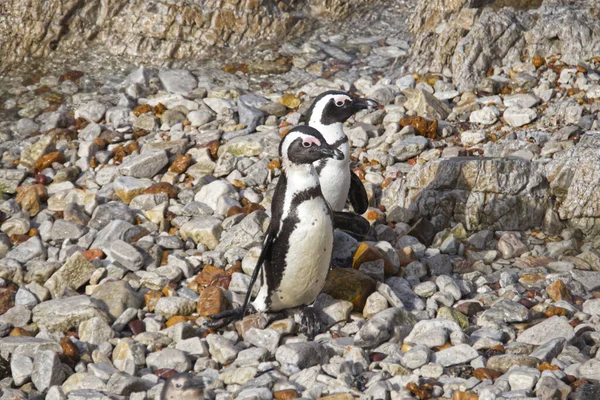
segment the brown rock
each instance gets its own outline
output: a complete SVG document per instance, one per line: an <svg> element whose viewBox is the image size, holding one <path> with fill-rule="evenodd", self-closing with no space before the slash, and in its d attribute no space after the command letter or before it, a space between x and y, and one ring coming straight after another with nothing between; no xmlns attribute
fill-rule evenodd
<svg viewBox="0 0 600 400"><path fill-rule="evenodd" d="M455 308L462 313L469 317L473 316L479 312L483 311L483 307L479 302L475 301L467 301L469 302L464 302L456 306Z"/></svg>
<svg viewBox="0 0 600 400"><path fill-rule="evenodd" d="M144 190L142 194L157 194L164 193L168 194L169 198L173 199L177 197L177 193L178 191L176 187L171 184L167 182L161 182L153 185Z"/></svg>
<svg viewBox="0 0 600 400"><path fill-rule="evenodd" d="M486 368L476 368L473 372L473 376L478 379L481 380L487 379L493 381L494 381L503 375L499 372L498 371Z"/></svg>
<svg viewBox="0 0 600 400"><path fill-rule="evenodd" d="M78 362L80 357L79 354L78 347L67 337L63 337L60 341L61 346L63 351L63 356L67 357L69 359L74 363Z"/></svg>
<svg viewBox="0 0 600 400"><path fill-rule="evenodd" d="M136 335L140 333L145 332L145 326L143 322L139 320L133 320L128 323L128 326L133 334Z"/></svg>
<svg viewBox="0 0 600 400"><path fill-rule="evenodd" d="M173 162L169 168L168 171L180 174L185 172L187 170L191 163L191 155L189 154L184 155L178 154Z"/></svg>
<svg viewBox="0 0 600 400"><path fill-rule="evenodd" d="M4 314L5 313L16 304L14 302L15 292L7 289L0 288L0 315Z"/></svg>
<svg viewBox="0 0 600 400"><path fill-rule="evenodd" d="M163 117L162 116L162 115L166 109L165 105L161 103L158 103L152 110L153 114L159 118Z"/></svg>
<svg viewBox="0 0 600 400"><path fill-rule="evenodd" d="M548 286L546 290L550 298L554 301L558 301L562 300L571 301L572 299L570 294L566 286L562 280L557 280L556 282Z"/></svg>
<svg viewBox="0 0 600 400"><path fill-rule="evenodd" d="M35 164L35 168L39 171L41 171L51 166L54 162L63 163L65 162L65 158L63 152L53 152L42 156L38 158Z"/></svg>
<svg viewBox="0 0 600 400"><path fill-rule="evenodd" d="M170 318L165 322L166 327L171 327L169 326L175 325L179 323L185 322L196 319L196 317L184 316L174 316Z"/></svg>
<svg viewBox="0 0 600 400"><path fill-rule="evenodd" d="M298 393L295 390L291 389L286 389L288 390L283 390L277 391L273 393L273 396L275 400L287 400L294 399L298 397Z"/></svg>
<svg viewBox="0 0 600 400"><path fill-rule="evenodd" d="M476 394L469 393L461 391L454 391L453 395L451 400L478 400L479 396Z"/></svg>
<svg viewBox="0 0 600 400"><path fill-rule="evenodd" d="M235 328L239 335L244 336L246 332L250 329L254 328L259 329L265 329L267 325L268 320L264 313L254 313L256 314L247 315L241 320L235 322Z"/></svg>
<svg viewBox="0 0 600 400"><path fill-rule="evenodd" d="M352 302L356 312L361 312L365 304L367 297L375 291L376 286L374 280L368 276L354 269L341 268L337 268L332 270L327 278L323 293L329 294L333 298Z"/></svg>
<svg viewBox="0 0 600 400"><path fill-rule="evenodd" d="M549 318L553 316L568 316L569 312L567 309L560 307L553 306L549 306L544 312L544 315Z"/></svg>
<svg viewBox="0 0 600 400"><path fill-rule="evenodd" d="M162 379L166 380L178 373L178 371L174 369L168 368L160 368L155 371L155 375Z"/></svg>
<svg viewBox="0 0 600 400"><path fill-rule="evenodd" d="M45 187L39 184L28 186L20 187L16 189L17 193L16 201L20 205L23 210L28 212L32 218L35 216L41 211L41 206L42 198L47 198L47 192Z"/></svg>
<svg viewBox="0 0 600 400"><path fill-rule="evenodd" d="M321 397L317 400L354 400L354 397L348 393L339 393L335 394L323 397Z"/></svg>
<svg viewBox="0 0 600 400"><path fill-rule="evenodd" d="M163 295L160 291L156 290L150 290L144 294L144 303L150 312L154 312L156 304L161 297L163 297Z"/></svg>
<svg viewBox="0 0 600 400"><path fill-rule="evenodd" d="M201 285L206 286L210 285L211 283L217 275L224 275L225 271L219 268L213 266L209 264L206 264L203 269L194 279L194 281Z"/></svg>
<svg viewBox="0 0 600 400"><path fill-rule="evenodd" d="M406 385L406 389L410 392L417 398L421 400L427 400L432 398L432 388L429 386L424 387L424 385L420 386L415 383L410 382L412 383L410 383Z"/></svg>
<svg viewBox="0 0 600 400"><path fill-rule="evenodd" d="M152 107L148 104L139 104L141 105L137 105L133 110L134 115L137 117L138 117L141 115L148 113L152 111Z"/></svg>
<svg viewBox="0 0 600 400"><path fill-rule="evenodd" d="M400 119L399 123L401 127L410 126L416 129L419 134L426 137L434 140L437 136L438 121L434 119L432 120L427 119L420 116L412 116Z"/></svg>
<svg viewBox="0 0 600 400"><path fill-rule="evenodd" d="M532 63L536 68L540 68L541 66L545 64L545 59L542 57L538 55L537 55L532 58Z"/></svg>
<svg viewBox="0 0 600 400"><path fill-rule="evenodd" d="M202 316L206 317L210 315L213 315L226 310L227 308L227 300L221 289L217 287L209 286L204 289L200 295L197 305L197 312Z"/></svg>
<svg viewBox="0 0 600 400"><path fill-rule="evenodd" d="M10 332L9 336L21 336L32 337L34 336L33 333L22 328L18 327L16 327Z"/></svg>
<svg viewBox="0 0 600 400"><path fill-rule="evenodd" d="M102 250L98 249L89 249L91 250L87 250L82 253L84 257L88 259L88 261L92 262L96 259L101 259L105 258L105 255Z"/></svg>
<svg viewBox="0 0 600 400"><path fill-rule="evenodd" d="M557 366L552 365L547 362L543 362L538 368L541 372L548 370L552 371L556 370L558 370L561 369Z"/></svg>
<svg viewBox="0 0 600 400"><path fill-rule="evenodd" d="M397 250L397 252L400 258L400 266L402 267L406 266L412 262L414 261L418 261L418 259L412 248L413 247L405 247L405 248Z"/></svg>
<svg viewBox="0 0 600 400"><path fill-rule="evenodd" d="M373 246L363 241L358 247L354 255L352 265L353 269L359 269L362 264L366 262L370 262L378 260L384 260L385 275L390 276L393 272L394 268L392 264L388 258Z"/></svg>

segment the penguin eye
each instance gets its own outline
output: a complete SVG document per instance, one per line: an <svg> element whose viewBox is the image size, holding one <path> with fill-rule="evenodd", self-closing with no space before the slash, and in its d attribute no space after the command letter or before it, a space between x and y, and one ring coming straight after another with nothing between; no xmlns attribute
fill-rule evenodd
<svg viewBox="0 0 600 400"><path fill-rule="evenodd" d="M183 386L182 383L176 383L175 386L177 388L181 388Z"/></svg>
<svg viewBox="0 0 600 400"><path fill-rule="evenodd" d="M337 107L341 107L344 106L345 102L343 101L336 101L335 104Z"/></svg>
<svg viewBox="0 0 600 400"><path fill-rule="evenodd" d="M308 142L304 142L302 143L303 147L307 148L311 147L312 143Z"/></svg>

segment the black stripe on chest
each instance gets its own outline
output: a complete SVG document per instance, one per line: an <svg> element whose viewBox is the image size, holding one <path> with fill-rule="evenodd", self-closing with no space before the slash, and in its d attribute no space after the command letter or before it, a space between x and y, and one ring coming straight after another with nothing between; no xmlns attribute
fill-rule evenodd
<svg viewBox="0 0 600 400"><path fill-rule="evenodd" d="M266 260L264 269L268 291L268 295L266 301L267 309L270 309L274 292L278 289L285 273L286 266L286 258L290 249L294 244L289 241L292 234L297 228L300 221L298 214L298 209L299 205L306 201L322 196L320 186L316 186L297 193L291 201L290 212L281 222L281 229L274 241L270 259Z"/></svg>

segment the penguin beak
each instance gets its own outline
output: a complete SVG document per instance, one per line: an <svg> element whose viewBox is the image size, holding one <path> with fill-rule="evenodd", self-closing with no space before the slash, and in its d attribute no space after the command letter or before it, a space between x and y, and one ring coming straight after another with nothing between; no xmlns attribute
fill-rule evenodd
<svg viewBox="0 0 600 400"><path fill-rule="evenodd" d="M344 156L343 152L338 149L322 148L321 147L320 152L324 157L329 158L333 158L337 160L343 160Z"/></svg>
<svg viewBox="0 0 600 400"><path fill-rule="evenodd" d="M366 99L358 98L353 100L353 107L357 109L357 110L361 110L365 109L371 111L378 109L379 105L376 101L370 99Z"/></svg>

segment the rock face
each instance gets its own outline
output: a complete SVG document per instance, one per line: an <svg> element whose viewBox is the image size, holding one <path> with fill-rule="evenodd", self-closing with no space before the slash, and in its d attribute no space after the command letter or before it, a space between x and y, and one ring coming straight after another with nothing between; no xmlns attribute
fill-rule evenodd
<svg viewBox="0 0 600 400"><path fill-rule="evenodd" d="M518 61L520 54L545 56L561 52L563 61L574 64L581 60L595 56L600 42L600 26L597 22L598 12L591 0L572 2L557 0L509 2L498 0L471 0L435 1L421 0L410 22L410 27L416 39L408 60L408 68L423 74L428 72L450 74L459 90L472 89L491 67ZM502 7L509 4L515 8Z"/></svg>
<svg viewBox="0 0 600 400"><path fill-rule="evenodd" d="M578 144L572 148L557 155L549 166L548 177L553 194L557 197L556 210L560 218L568 221L571 226L581 229L585 234L600 234L600 210L598 206L600 199L600 182L599 178L600 158L598 151L600 144L600 132L589 132L583 136Z"/></svg>
<svg viewBox="0 0 600 400"><path fill-rule="evenodd" d="M405 183L397 194L395 203L384 205L389 208L396 207L410 210L413 214L430 217L441 215L462 222L468 230L480 229L519 230L541 225L548 202L548 192L544 190L546 183L543 176L532 163L520 159L478 158L459 157L450 159L443 159L428 163L418 164L407 175Z"/></svg>
<svg viewBox="0 0 600 400"><path fill-rule="evenodd" d="M309 0L282 2L271 0L238 0L223 2L219 0L209 0L198 2L176 2L161 0L150 3L143 0L119 0L107 1L95 0L83 2L74 0L53 0L41 2L34 0L7 0L0 4L0 53L4 62L2 68L30 57L46 57L58 52L80 51L87 46L98 46L117 56L131 56L140 61L163 59L183 59L204 57L222 48L246 49L275 43L288 36L303 33L309 24L317 19L345 19L356 6L373 3L378 0Z"/></svg>

